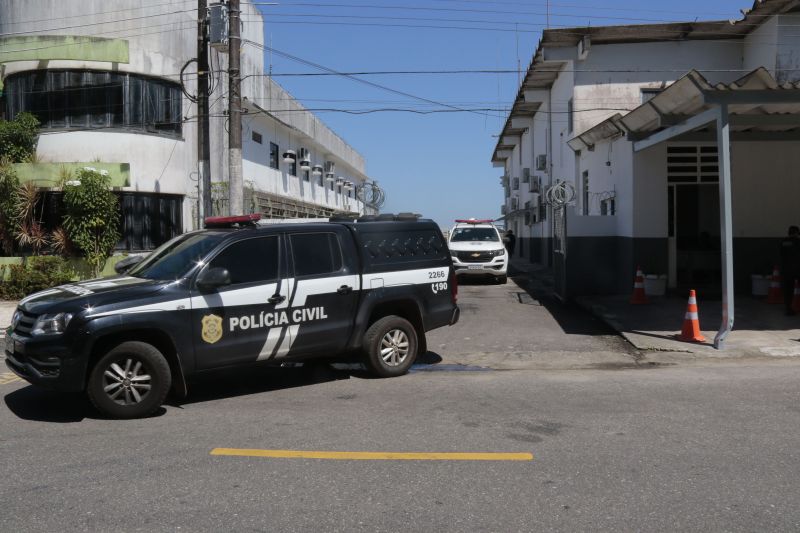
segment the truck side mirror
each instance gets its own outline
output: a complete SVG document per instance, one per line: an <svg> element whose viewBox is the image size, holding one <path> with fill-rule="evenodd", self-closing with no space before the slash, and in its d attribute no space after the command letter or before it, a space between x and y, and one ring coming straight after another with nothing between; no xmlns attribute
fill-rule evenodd
<svg viewBox="0 0 800 533"><path fill-rule="evenodd" d="M223 286L231 284L231 279L229 271L227 269L219 267L215 267L207 269L200 273L196 280L196 284L199 290L206 292L211 292Z"/></svg>
<svg viewBox="0 0 800 533"><path fill-rule="evenodd" d="M119 274L123 274L129 271L133 267L139 263L144 259L144 256L129 256L114 264L114 270Z"/></svg>

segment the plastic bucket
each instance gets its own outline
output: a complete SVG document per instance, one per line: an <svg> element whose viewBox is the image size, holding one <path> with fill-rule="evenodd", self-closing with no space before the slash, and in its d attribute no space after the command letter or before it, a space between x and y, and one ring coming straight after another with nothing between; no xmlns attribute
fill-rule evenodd
<svg viewBox="0 0 800 533"><path fill-rule="evenodd" d="M769 291L770 277L757 274L751 275L752 287L752 296L767 296Z"/></svg>
<svg viewBox="0 0 800 533"><path fill-rule="evenodd" d="M661 296L665 295L667 283L667 276L663 275L659 276L655 275L646 275L644 281L645 294L651 296Z"/></svg>

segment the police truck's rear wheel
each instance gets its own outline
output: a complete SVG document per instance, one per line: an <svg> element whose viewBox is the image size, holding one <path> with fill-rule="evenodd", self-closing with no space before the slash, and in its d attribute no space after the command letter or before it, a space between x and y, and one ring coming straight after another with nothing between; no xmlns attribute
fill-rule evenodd
<svg viewBox="0 0 800 533"><path fill-rule="evenodd" d="M100 358L91 371L87 388L88 396L96 408L104 414L117 418L134 418L147 416L155 412L162 404L171 386L171 375L168 363L159 350L149 344L130 340L119 345Z"/></svg>
<svg viewBox="0 0 800 533"><path fill-rule="evenodd" d="M380 377L393 377L405 374L409 369L417 357L418 345L417 332L411 323L399 316L388 316L378 320L369 327L364 337L364 359L369 371Z"/></svg>

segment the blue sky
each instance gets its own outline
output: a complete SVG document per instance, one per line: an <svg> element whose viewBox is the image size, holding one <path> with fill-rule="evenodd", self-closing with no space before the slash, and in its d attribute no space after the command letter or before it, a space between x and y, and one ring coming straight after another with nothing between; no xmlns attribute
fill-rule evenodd
<svg viewBox="0 0 800 533"><path fill-rule="evenodd" d="M512 102L518 86L518 73L361 75L355 77L424 99L415 99L338 76L281 76L322 71L272 53L274 78L366 158L368 175L378 181L388 194L384 212L414 211L433 219L446 228L458 217L498 218L503 195L498 179L502 171L491 166L490 157L506 113L495 111L460 112L455 109L506 109ZM518 62L526 69L546 21L545 0L530 1L436 0L280 0L278 5L259 5L265 17L265 42L277 50L340 72L462 70L516 70ZM550 3L550 27L592 26L692 20L741 18L738 10L752 6L752 0L674 0L664 3L641 0L555 0ZM449 110L441 113L383 112L378 109ZM369 113L352 114L322 109L346 110Z"/></svg>

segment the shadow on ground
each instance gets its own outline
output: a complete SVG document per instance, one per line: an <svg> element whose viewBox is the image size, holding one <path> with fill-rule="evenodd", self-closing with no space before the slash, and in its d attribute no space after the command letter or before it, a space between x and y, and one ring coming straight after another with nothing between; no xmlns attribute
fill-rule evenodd
<svg viewBox="0 0 800 533"><path fill-rule="evenodd" d="M258 365L241 368L218 370L193 379L189 383L189 396L183 400L171 396L167 398L166 405L179 408L184 405L306 386L353 378L376 379L359 364L346 364L308 363L301 366L288 368ZM43 389L30 385L6 394L4 400L9 410L19 418L25 420L66 424L80 422L85 419L106 419L91 404L84 393L62 393ZM441 363L442 357L433 351L419 356L414 366L417 370ZM153 416L160 416L167 412L161 407Z"/></svg>
<svg viewBox="0 0 800 533"><path fill-rule="evenodd" d="M619 333L607 324L583 308L572 302L564 302L555 297L551 287L546 283L530 274L516 269L512 266L509 271L509 276L519 287L524 293L520 295L521 303L527 303L531 305L540 305L548 311L566 334L597 336L619 336Z"/></svg>

